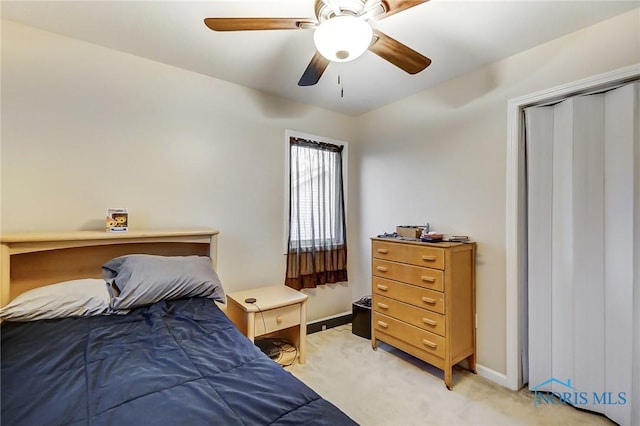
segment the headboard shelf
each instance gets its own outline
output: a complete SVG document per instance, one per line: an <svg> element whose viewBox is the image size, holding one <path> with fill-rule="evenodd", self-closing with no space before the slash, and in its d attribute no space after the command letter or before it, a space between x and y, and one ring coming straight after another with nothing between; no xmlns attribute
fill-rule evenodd
<svg viewBox="0 0 640 426"><path fill-rule="evenodd" d="M151 238L155 240L159 238L177 238L182 239L189 236L199 237L212 235L216 235L220 232L214 229L204 228L187 228L185 229L161 229L131 230L126 232L82 231L46 232L33 232L2 234L0 237L0 243L16 245L22 243L45 243L47 242L58 243L66 241L71 241L75 242L97 240L106 242L133 239Z"/></svg>
<svg viewBox="0 0 640 426"><path fill-rule="evenodd" d="M185 255L204 255L210 257L214 268L217 264L217 238L219 231L207 228L189 228L187 229L164 229L132 230L122 233L112 233L96 231L80 231L37 233L23 233L5 234L0 237L0 306L4 306L11 300L20 294L33 288L66 280L101 276L101 265L109 259L126 254L140 253L172 256Z"/></svg>

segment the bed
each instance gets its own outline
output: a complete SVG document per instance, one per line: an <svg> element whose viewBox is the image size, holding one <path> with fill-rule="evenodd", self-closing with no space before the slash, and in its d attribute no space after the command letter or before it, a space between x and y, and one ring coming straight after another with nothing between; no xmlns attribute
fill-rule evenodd
<svg viewBox="0 0 640 426"><path fill-rule="evenodd" d="M193 269L192 261L206 259L211 272L216 268L217 230L199 229L194 230L130 231L122 234L82 231L65 233L4 235L1 240L1 260L0 302L5 310L31 294L55 287L54 283L81 285L110 282L118 291L108 293L111 311L50 318L4 318L1 331L1 421L8 425L243 425L356 424L348 416L270 359L240 333L215 302L221 295L217 286L214 294L154 294L153 303L128 303L129 289L122 285L122 265L130 261L188 261L188 270ZM171 272L162 264L152 271L154 285L172 274L175 263L170 263ZM125 301L124 308L113 309L114 300ZM135 270L126 280L138 286ZM107 275L114 270L118 270L111 282Z"/></svg>

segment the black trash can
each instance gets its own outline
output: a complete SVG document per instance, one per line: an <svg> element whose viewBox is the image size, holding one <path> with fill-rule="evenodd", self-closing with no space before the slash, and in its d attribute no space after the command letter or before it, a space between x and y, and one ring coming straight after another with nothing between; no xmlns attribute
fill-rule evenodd
<svg viewBox="0 0 640 426"><path fill-rule="evenodd" d="M353 303L352 308L352 333L359 336L367 339L371 339L371 296L366 296L358 301Z"/></svg>

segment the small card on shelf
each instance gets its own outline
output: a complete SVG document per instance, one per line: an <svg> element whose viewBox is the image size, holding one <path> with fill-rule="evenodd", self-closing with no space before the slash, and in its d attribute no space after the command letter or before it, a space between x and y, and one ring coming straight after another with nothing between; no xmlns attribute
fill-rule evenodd
<svg viewBox="0 0 640 426"><path fill-rule="evenodd" d="M129 224L128 219L128 208L108 208L106 218L106 232L127 232Z"/></svg>

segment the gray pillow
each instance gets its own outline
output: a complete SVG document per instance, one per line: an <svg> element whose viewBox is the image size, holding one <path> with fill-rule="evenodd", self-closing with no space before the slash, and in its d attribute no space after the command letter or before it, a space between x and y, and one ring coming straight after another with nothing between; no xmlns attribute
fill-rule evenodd
<svg viewBox="0 0 640 426"><path fill-rule="evenodd" d="M110 308L118 310L134 308L155 303L161 300L195 297L205 297L224 303L225 299L224 290L216 272L213 268L210 258L201 256L161 256L137 254L118 257L107 262L102 266L103 276L106 281L110 283L112 292Z"/></svg>
<svg viewBox="0 0 640 426"><path fill-rule="evenodd" d="M112 313L109 303L110 296L105 279L88 278L69 281L44 286L26 292L18 296L11 302L0 310L0 319L14 321L27 321L71 317L78 317L100 315Z"/></svg>

